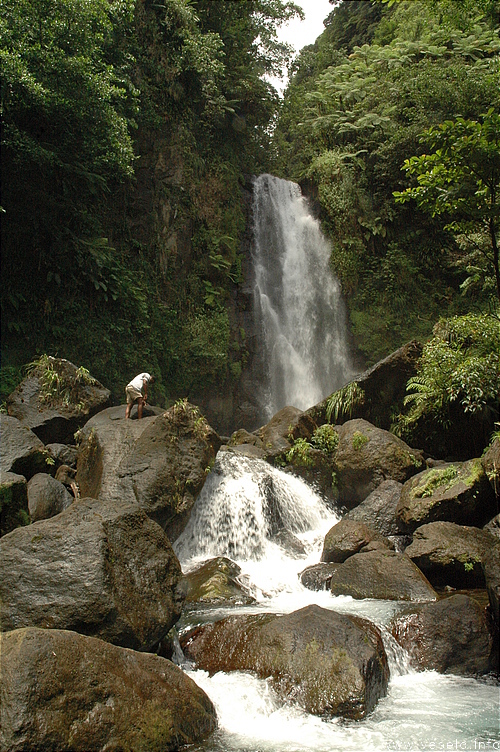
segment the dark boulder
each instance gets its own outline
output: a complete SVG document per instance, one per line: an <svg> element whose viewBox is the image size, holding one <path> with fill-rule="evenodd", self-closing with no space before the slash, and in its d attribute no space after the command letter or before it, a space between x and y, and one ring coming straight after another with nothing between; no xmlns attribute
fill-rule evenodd
<svg viewBox="0 0 500 752"><path fill-rule="evenodd" d="M201 626L186 634L180 642L184 652L200 668L212 673L220 671L252 671L262 678L271 677L273 687L287 701L298 705L308 712L326 718L337 716L356 719L362 718L373 709L379 698L385 695L389 676L387 661L379 631L366 620L340 614L312 605L285 616L267 615L230 617L214 623Z"/></svg>
<svg viewBox="0 0 500 752"><path fill-rule="evenodd" d="M179 586L182 574L179 563L166 536L158 525L149 519L137 506L81 498L59 515L15 530L1 539L2 555L0 561L0 597L2 604L2 632L29 626L57 629L69 629L126 647L142 650L152 650L176 622L181 614L183 594Z"/></svg>
<svg viewBox="0 0 500 752"><path fill-rule="evenodd" d="M310 439L317 425L307 414L295 407L287 406L274 415L270 422L256 431L255 433L259 438L266 453L267 458L271 459L290 449L294 440L299 438Z"/></svg>
<svg viewBox="0 0 500 752"><path fill-rule="evenodd" d="M384 481L373 491L368 495L364 501L346 514L344 518L364 523L383 536L400 536L403 532L399 522L396 517L396 508L399 501L403 484L397 481L389 479Z"/></svg>
<svg viewBox="0 0 500 752"><path fill-rule="evenodd" d="M386 600L431 601L437 600L437 595L432 586L414 563L406 555L387 550L375 550L353 555L342 564L333 572L330 584L330 590L335 595L347 595L357 599L372 598Z"/></svg>
<svg viewBox="0 0 500 752"><path fill-rule="evenodd" d="M132 651L69 631L28 628L0 634L2 663L2 725L0 733L0 749L11 752L41 752L45 750L72 752L110 752L114 750L147 750L151 752L174 752L185 745L203 741L216 727L216 713L207 695L180 669L169 661L156 655Z"/></svg>
<svg viewBox="0 0 500 752"><path fill-rule="evenodd" d="M483 466L497 500L497 504L500 503L500 438L495 438L482 456L482 460Z"/></svg>
<svg viewBox="0 0 500 752"><path fill-rule="evenodd" d="M39 365L27 376L8 398L6 402L8 414L20 420L23 425L31 429L44 443L72 443L74 433L93 415L109 405L111 393L85 370L64 359L48 356L40 359Z"/></svg>
<svg viewBox="0 0 500 752"><path fill-rule="evenodd" d="M438 521L447 521L463 525L482 526L492 518L496 511L495 496L479 458L461 463L444 463L419 473L408 480L403 486L400 499L396 511L396 516L404 532L411 533L418 527L425 524Z"/></svg>
<svg viewBox="0 0 500 752"><path fill-rule="evenodd" d="M491 656L493 641L484 610L474 599L462 594L457 594L439 601L419 606L393 620L391 630L396 640L409 654L413 665L422 670L433 670L438 672L469 676L487 673L492 670Z"/></svg>
<svg viewBox="0 0 500 752"><path fill-rule="evenodd" d="M394 549L393 543L362 522L358 522L347 518L343 518L331 528L325 537L321 558L321 562L335 562L342 563L351 556L364 550L372 543L378 543L383 547L389 549Z"/></svg>
<svg viewBox="0 0 500 752"><path fill-rule="evenodd" d="M490 520L486 525L482 528L487 531L496 537L500 539L500 514L498 514Z"/></svg>
<svg viewBox="0 0 500 752"><path fill-rule="evenodd" d="M31 522L50 518L58 514L68 507L74 501L74 497L70 494L62 483L45 473L38 473L30 479L27 487L28 503L29 511Z"/></svg>
<svg viewBox="0 0 500 752"><path fill-rule="evenodd" d="M30 429L23 425L17 418L8 416L0 413L0 432L1 436L0 447L0 472L5 473L9 472L24 476L28 480L38 472L44 472L48 466L46 461L49 455L43 443Z"/></svg>
<svg viewBox="0 0 500 752"><path fill-rule="evenodd" d="M351 509L365 500L383 481L390 479L403 483L422 468L423 462L420 452L411 448L403 441L387 431L377 428L363 419L355 419L336 427L339 437L339 442L335 453L334 464L337 480L340 504Z"/></svg>
<svg viewBox="0 0 500 752"><path fill-rule="evenodd" d="M322 562L318 564L309 566L300 573L299 576L300 581L305 588L315 591L328 590L330 589L331 578L333 573L338 568L339 564Z"/></svg>
<svg viewBox="0 0 500 752"><path fill-rule="evenodd" d="M406 385L409 378L415 375L418 362L422 352L422 344L412 340L355 378L355 382L363 396L345 416L349 418L362 418L379 427L388 430L390 429L395 408L401 407L406 393ZM319 425L327 422L327 409L330 397L306 411ZM340 418L339 423L344 422Z"/></svg>
<svg viewBox="0 0 500 752"><path fill-rule="evenodd" d="M449 586L461 589L476 588L485 588L485 582L482 564L486 554L490 549L499 545L497 539L488 532L475 527L462 526L449 522L441 521L421 526L414 532L413 543L404 551L420 569L435 587Z"/></svg>
<svg viewBox="0 0 500 752"><path fill-rule="evenodd" d="M30 521L29 515L26 477L8 472L0 472L0 537L10 532L19 526L28 525Z"/></svg>
<svg viewBox="0 0 500 752"><path fill-rule="evenodd" d="M77 463L78 448L74 445L70 445L58 443L46 444L46 449L55 461L57 465L63 464L75 468Z"/></svg>

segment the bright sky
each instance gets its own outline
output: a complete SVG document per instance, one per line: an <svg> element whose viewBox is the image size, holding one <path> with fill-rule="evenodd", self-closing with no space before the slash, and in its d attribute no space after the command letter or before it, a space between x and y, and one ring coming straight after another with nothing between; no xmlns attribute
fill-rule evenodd
<svg viewBox="0 0 500 752"><path fill-rule="evenodd" d="M302 22L299 18L293 20L286 25L277 30L279 41L284 41L292 45L298 53L305 46L313 43L319 35L323 32L324 28L323 21L331 12L334 6L327 0L294 0L297 5L301 6L305 14L305 18ZM282 90L287 82L275 79L271 79L271 83L279 90Z"/></svg>

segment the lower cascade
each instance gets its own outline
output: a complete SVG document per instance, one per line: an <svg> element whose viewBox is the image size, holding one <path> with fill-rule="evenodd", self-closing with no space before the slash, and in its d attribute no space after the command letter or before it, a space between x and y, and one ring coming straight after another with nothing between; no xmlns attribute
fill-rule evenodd
<svg viewBox="0 0 500 752"><path fill-rule="evenodd" d="M318 563L325 534L339 519L339 515L305 482L260 460L223 450L218 453L215 465L193 509L190 522L174 546L184 572L188 573L208 559L221 556L229 558L241 567L240 579L256 598L254 604L214 607L197 605L194 611L184 614L181 630L236 614L288 614L312 604L343 614L362 617L376 625L381 634L390 669L390 680L387 694L364 720L353 721L337 718L324 720L278 698L269 682L244 671L220 672L211 675L184 662L181 654L175 658L196 683L206 691L217 709L219 728L209 740L193 749L197 752L367 752L371 750L455 750L498 749L498 686L486 678L476 679L415 670L405 652L395 641L387 627L391 619L408 605L399 601L357 600L343 596L334 596L328 591L311 591L303 587L298 576L308 565ZM299 554L289 540L301 542L302 550Z"/></svg>
<svg viewBox="0 0 500 752"><path fill-rule="evenodd" d="M323 235L318 221L313 217L298 184L269 175L262 175L254 180L253 221L254 316L262 348L262 384L259 398L263 423L287 404L303 410L317 403L347 382L352 374L347 334L347 321L339 283L329 266L331 247Z"/></svg>

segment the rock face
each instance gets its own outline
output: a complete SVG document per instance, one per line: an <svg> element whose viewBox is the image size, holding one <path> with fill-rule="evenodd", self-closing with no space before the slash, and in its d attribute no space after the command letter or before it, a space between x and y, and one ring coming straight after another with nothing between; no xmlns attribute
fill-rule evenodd
<svg viewBox="0 0 500 752"><path fill-rule="evenodd" d="M84 637L74 632L28 628L0 635L2 662L2 725L0 733L0 749L12 752L55 750L68 752L124 750L175 751L181 746L204 740L216 728L216 714L210 699L187 675L166 659L117 647L91 637Z"/></svg>
<svg viewBox="0 0 500 752"><path fill-rule="evenodd" d="M185 527L195 500L205 481L209 469L222 442L195 407L186 403L180 403L163 414L138 421L125 420L122 413L107 411L87 423L83 431L84 437L78 461L77 481L82 495L90 492L96 497L137 503L151 518L162 526L170 540L174 541Z"/></svg>
<svg viewBox="0 0 500 752"><path fill-rule="evenodd" d="M70 494L62 483L45 473L39 473L32 477L27 486L28 501L29 511L31 522L49 518L58 514L68 507L74 501L74 497Z"/></svg>
<svg viewBox="0 0 500 752"><path fill-rule="evenodd" d="M43 443L32 431L21 423L17 418L8 416L0 413L0 431L1 435L0 448L0 469L1 473L10 472L22 475L28 480L38 472L42 472L47 468L46 460L48 456Z"/></svg>
<svg viewBox="0 0 500 752"><path fill-rule="evenodd" d="M354 380L364 392L364 400L354 408L351 418L362 418L388 431L392 421L391 416L395 405L401 405L406 394L406 384L409 378L416 374L416 367L422 352L422 344L416 341L411 341L377 363ZM318 424L325 423L328 398L314 407L307 411Z"/></svg>
<svg viewBox="0 0 500 752"><path fill-rule="evenodd" d="M423 574L406 555L387 550L377 550L356 554L348 559L333 572L330 583L331 592L335 595L347 595L358 599L371 598L389 600L432 601L437 599L437 594Z"/></svg>
<svg viewBox="0 0 500 752"><path fill-rule="evenodd" d="M485 587L482 562L490 549L499 545L497 539L486 531L473 527L462 526L447 522L435 522L422 526L415 531L412 544L404 551L426 576L434 586L450 586L463 589Z"/></svg>
<svg viewBox="0 0 500 752"><path fill-rule="evenodd" d="M168 540L159 526L148 518L135 504L130 506L81 498L56 517L15 530L2 538L0 566L0 597L2 604L2 632L30 626L57 629L69 629L119 645L140 650L152 650L178 619L181 612L183 595L179 587L181 576L180 566Z"/></svg>
<svg viewBox="0 0 500 752"><path fill-rule="evenodd" d="M27 485L25 477L14 473L6 472L0 472L0 537L20 526L29 524L29 514L27 492Z"/></svg>
<svg viewBox="0 0 500 752"><path fill-rule="evenodd" d="M364 620L339 614L313 605L285 616L268 615L231 617L215 623L202 626L187 634L181 642L185 654L201 668L210 672L242 670L253 671L260 677L271 677L274 689L287 700L298 705L310 713L324 717L340 716L356 719L363 717L372 710L379 698L385 695L388 681L387 660L379 633L374 626Z"/></svg>
<svg viewBox="0 0 500 752"><path fill-rule="evenodd" d="M500 498L500 439L496 438L487 449L482 458L483 467L498 501Z"/></svg>
<svg viewBox="0 0 500 752"><path fill-rule="evenodd" d="M371 544L379 544L379 546L389 549L395 548L390 541L363 523L344 518L330 529L325 538L321 559L322 562L335 562L342 563L351 556L355 554L363 551Z"/></svg>
<svg viewBox="0 0 500 752"><path fill-rule="evenodd" d="M44 364L33 370L7 399L8 414L20 420L23 425L31 429L44 443L72 443L74 434L92 415L108 406L111 392L85 371L66 360L48 356ZM44 373L49 375L51 385L57 384L57 389L51 389L50 396L44 388Z"/></svg>
<svg viewBox="0 0 500 752"><path fill-rule="evenodd" d="M403 532L400 524L396 517L396 510L401 494L403 486L400 482L390 479L383 482L360 504L346 514L344 519L363 522L383 536L400 536Z"/></svg>
<svg viewBox="0 0 500 752"><path fill-rule="evenodd" d="M351 509L364 501L371 492L385 480L390 479L403 483L422 468L423 462L420 451L412 449L401 440L387 431L377 428L363 419L351 420L336 428L339 436L339 443L335 453L334 464L338 482L339 503Z"/></svg>
<svg viewBox="0 0 500 752"><path fill-rule="evenodd" d="M411 613L401 615L392 622L392 633L396 640L409 654L413 664L421 670L433 670L443 673L466 675L485 674L493 669L490 659L493 643L486 619L484 609L473 599L461 594L457 594L441 601L420 606Z"/></svg>
<svg viewBox="0 0 500 752"><path fill-rule="evenodd" d="M238 579L241 573L241 567L225 557L217 557L206 562L198 568L188 573L184 578L183 583L186 593L186 604L190 603L222 605L221 603L239 605L253 603L255 600L242 583Z"/></svg>
<svg viewBox="0 0 500 752"><path fill-rule="evenodd" d="M403 486L400 499L396 511L396 516L404 532L411 533L418 527L425 524L438 521L448 521L464 525L482 526L496 514L495 496L479 458L462 463L446 463L424 471L409 479Z"/></svg>

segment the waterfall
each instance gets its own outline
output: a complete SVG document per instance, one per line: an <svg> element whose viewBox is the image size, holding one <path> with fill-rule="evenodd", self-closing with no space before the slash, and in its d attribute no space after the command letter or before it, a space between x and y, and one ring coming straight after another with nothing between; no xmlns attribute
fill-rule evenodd
<svg viewBox="0 0 500 752"><path fill-rule="evenodd" d="M284 406L291 405L303 410L319 402L349 380L353 374L349 354L346 316L339 283L331 271L329 263L331 248L321 231L319 223L313 216L297 184L268 175L262 175L254 180L253 221L254 316L262 347L262 369L263 379L259 401L262 416L266 421Z"/></svg>

